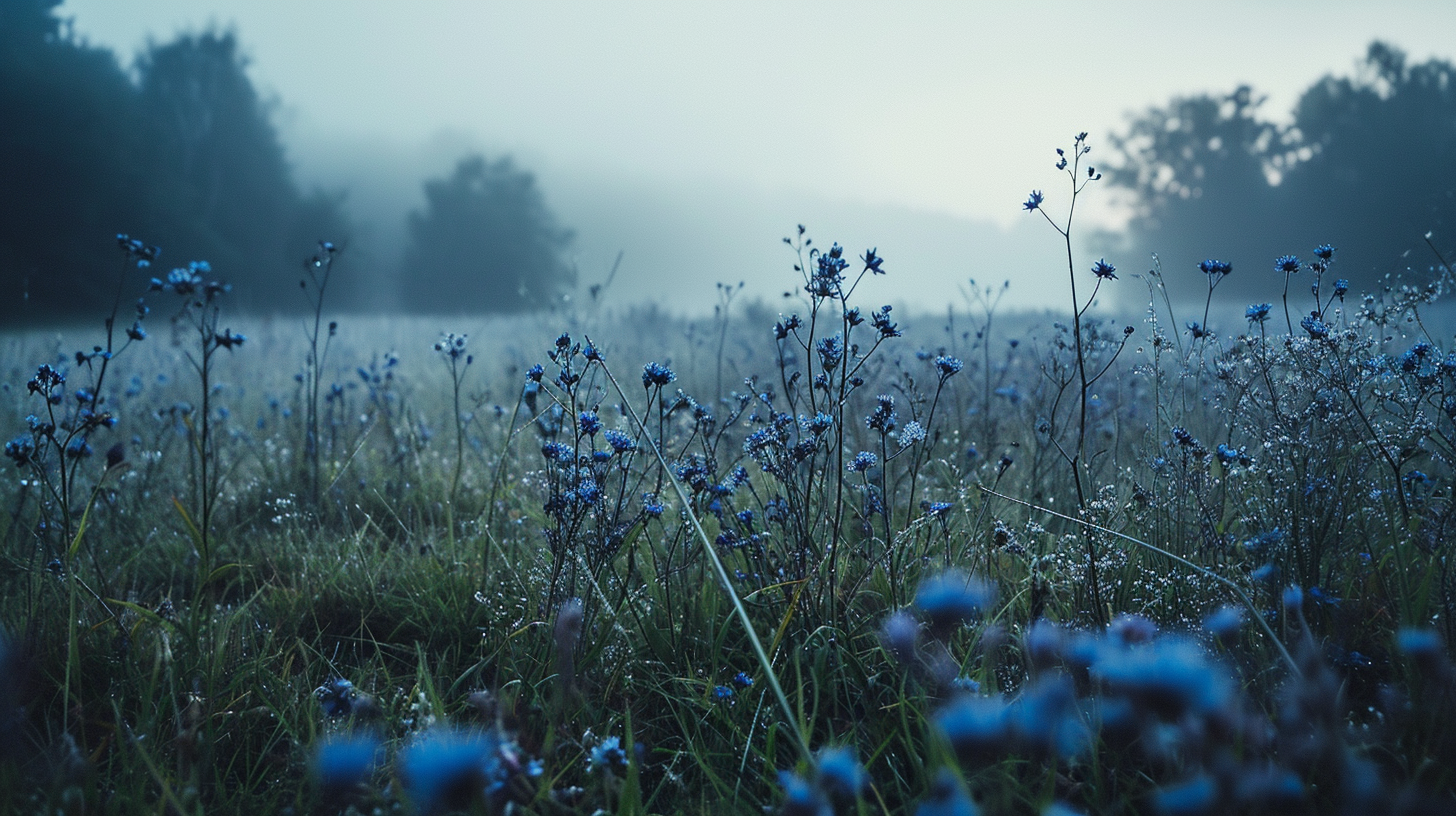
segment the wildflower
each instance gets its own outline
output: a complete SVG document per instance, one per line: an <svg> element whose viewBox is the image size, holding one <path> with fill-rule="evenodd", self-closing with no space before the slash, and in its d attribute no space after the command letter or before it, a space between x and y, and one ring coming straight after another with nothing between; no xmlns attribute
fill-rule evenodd
<svg viewBox="0 0 1456 816"><path fill-rule="evenodd" d="M146 339L147 335L139 321L134 321L133 325L126 330L127 337L134 341L142 341Z"/></svg>
<svg viewBox="0 0 1456 816"><path fill-rule="evenodd" d="M844 356L844 341L840 334L821 339L815 346L823 369L832 372L837 368Z"/></svg>
<svg viewBox="0 0 1456 816"><path fill-rule="evenodd" d="M868 785L868 778L863 768L855 757L852 749L845 747L835 747L822 750L818 757L818 781L820 786L830 797L844 801L852 800L858 797Z"/></svg>
<svg viewBox="0 0 1456 816"><path fill-rule="evenodd" d="M1231 273L1231 263L1213 259L1209 259L1199 263L1199 268L1204 274L1221 279Z"/></svg>
<svg viewBox="0 0 1456 816"><path fill-rule="evenodd" d="M1317 312L1312 312L1301 320L1300 324L1306 331L1312 339L1324 339L1328 338L1330 331L1329 326L1320 319Z"/></svg>
<svg viewBox="0 0 1456 816"><path fill-rule="evenodd" d="M337 678L314 690L314 695L319 701L327 717L346 716L353 712L355 702L360 695L351 682L343 678Z"/></svg>
<svg viewBox="0 0 1456 816"><path fill-rule="evenodd" d="M15 437L5 445L4 454L9 458L13 460L17 468L24 467L30 464L34 461L36 450L33 436L23 434Z"/></svg>
<svg viewBox="0 0 1456 816"><path fill-rule="evenodd" d="M903 663L909 663L917 652L921 625L909 614L903 611L897 611L887 617L880 630L880 639L883 646L895 659Z"/></svg>
<svg viewBox="0 0 1456 816"><path fill-rule="evenodd" d="M712 696L715 701L723 703L731 703L734 696L734 692L733 688L723 685L716 685L712 692Z"/></svg>
<svg viewBox="0 0 1456 816"><path fill-rule="evenodd" d="M904 426L900 433L899 442L901 450L907 448L912 444L923 441L926 437L926 432L919 422L913 420Z"/></svg>
<svg viewBox="0 0 1456 816"><path fill-rule="evenodd" d="M1242 626L1245 614L1243 608L1231 605L1226 605L1204 618L1202 625L1203 630L1213 637L1224 641L1235 636Z"/></svg>
<svg viewBox="0 0 1456 816"><path fill-rule="evenodd" d="M1091 676L1110 690L1123 695L1169 722L1176 721L1186 712L1209 714L1223 708L1234 693L1231 682L1211 665L1195 644L1177 639L1168 638L1131 649L1102 649L1090 667Z"/></svg>
<svg viewBox="0 0 1456 816"><path fill-rule="evenodd" d="M329 737L320 742L315 752L313 763L313 772L321 788L330 793L342 792L369 780L379 763L381 748L380 741L375 735L367 734Z"/></svg>
<svg viewBox="0 0 1456 816"><path fill-rule="evenodd" d="M649 518L660 518L664 511L664 506L653 493L645 493L643 496L643 511Z"/></svg>
<svg viewBox="0 0 1456 816"><path fill-rule="evenodd" d="M877 464L878 460L877 456L873 452L867 451L861 451L854 456L847 469L852 472L863 473L871 469Z"/></svg>
<svg viewBox="0 0 1456 816"><path fill-rule="evenodd" d="M584 411L579 414L578 420L581 431L589 436L594 436L601 431L602 425L601 421L597 413L593 411Z"/></svg>
<svg viewBox="0 0 1456 816"><path fill-rule="evenodd" d="M778 780L786 793L781 812L786 816L833 816L834 811L831 805L817 788L797 774L787 771L781 771Z"/></svg>
<svg viewBox="0 0 1456 816"><path fill-rule="evenodd" d="M927 515L935 517L945 517L954 506L954 502L934 502L926 505L926 509Z"/></svg>
<svg viewBox="0 0 1456 816"><path fill-rule="evenodd" d="M1251 323L1258 323L1262 324L1268 318L1271 307L1270 303L1249 305L1245 314L1246 319Z"/></svg>
<svg viewBox="0 0 1456 816"><path fill-rule="evenodd" d="M1313 251L1314 255L1321 260L1326 261L1330 261L1336 249L1331 245L1326 243L1319 246Z"/></svg>
<svg viewBox="0 0 1456 816"><path fill-rule="evenodd" d="M1444 647L1440 636L1434 629L1402 628L1397 632L1396 639L1397 648L1404 654L1411 658L1423 660L1438 660L1444 656Z"/></svg>
<svg viewBox="0 0 1456 816"><path fill-rule="evenodd" d="M675 374L668 368L655 362L650 362L644 366L642 378L645 389L655 386L662 387L676 379Z"/></svg>
<svg viewBox="0 0 1456 816"><path fill-rule="evenodd" d="M894 409L894 397L890 395L878 395L877 400L877 406L875 410L866 420L866 424L869 429L876 430L883 434L887 434L896 427L896 415Z"/></svg>
<svg viewBox="0 0 1456 816"><path fill-rule="evenodd" d="M1275 260L1276 271L1285 273L1286 275L1298 273L1301 267L1299 260L1295 256L1289 255L1284 255Z"/></svg>
<svg viewBox="0 0 1456 816"><path fill-rule="evenodd" d="M898 330L897 325L888 318L891 311L891 306L886 305L871 315L872 326L879 332L880 339L885 339L902 336L902 332Z"/></svg>
<svg viewBox="0 0 1456 816"><path fill-rule="evenodd" d="M635 443L628 434L618 430L612 429L608 429L603 434L605 440L615 453L622 454L636 449Z"/></svg>
<svg viewBox="0 0 1456 816"><path fill-rule="evenodd" d="M1345 279L1336 279L1334 286L1334 293L1342 302L1349 289L1349 281Z"/></svg>
<svg viewBox="0 0 1456 816"><path fill-rule="evenodd" d="M1042 192L1038 190L1033 190L1030 194L1027 201L1022 206L1028 213L1039 209L1044 200L1044 196Z"/></svg>
<svg viewBox="0 0 1456 816"><path fill-rule="evenodd" d="M961 371L963 367L963 363L960 359L950 356L943 355L935 357L934 364L939 371L940 379L943 381Z"/></svg>
<svg viewBox="0 0 1456 816"><path fill-rule="evenodd" d="M963 695L941 710L933 718L935 725L946 738L962 762L970 766L980 766L1000 756L1012 736L1007 706L1001 698Z"/></svg>
<svg viewBox="0 0 1456 816"><path fill-rule="evenodd" d="M626 772L629 763L626 751L622 748L620 737L612 736L604 739L588 752L587 772L614 775Z"/></svg>
<svg viewBox="0 0 1456 816"><path fill-rule="evenodd" d="M949 570L923 582L916 593L914 604L929 620L933 628L947 628L972 619L991 607L995 594L989 584L956 570Z"/></svg>
<svg viewBox="0 0 1456 816"><path fill-rule="evenodd" d="M217 346L223 348L230 350L237 346L241 346L247 339L245 335L234 333L229 329L224 329L224 332L215 334L214 340Z"/></svg>
<svg viewBox="0 0 1456 816"><path fill-rule="evenodd" d="M864 270L876 275L885 274L881 266L884 260L877 255L877 248L870 248L862 258L864 265Z"/></svg>
<svg viewBox="0 0 1456 816"><path fill-rule="evenodd" d="M404 787L418 812L429 814L439 811L466 810L484 800L487 787L500 771L498 755L499 739L486 732L470 732L443 730L420 736L399 752L398 766Z"/></svg>
<svg viewBox="0 0 1456 816"><path fill-rule="evenodd" d="M739 671L732 679L733 684L741 688L747 688L752 686L754 682L753 678L745 672Z"/></svg>
<svg viewBox="0 0 1456 816"><path fill-rule="evenodd" d="M1197 321L1189 321L1186 325L1193 339L1196 340L1210 336L1211 332L1208 330Z"/></svg>
<svg viewBox="0 0 1456 816"><path fill-rule="evenodd" d="M1104 279L1116 279L1115 271L1115 267L1106 263L1104 259L1100 259L1093 266L1092 271L1097 278Z"/></svg>

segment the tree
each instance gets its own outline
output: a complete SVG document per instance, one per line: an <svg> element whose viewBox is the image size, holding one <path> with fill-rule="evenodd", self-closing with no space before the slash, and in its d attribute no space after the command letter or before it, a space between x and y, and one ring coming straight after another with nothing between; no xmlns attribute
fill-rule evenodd
<svg viewBox="0 0 1456 816"><path fill-rule="evenodd" d="M211 32L180 36L169 44L152 46L138 63L140 101L151 131L155 163L166 168L156 185L154 206L166 219L156 227L158 239L188 257L206 257L237 284L238 301L247 306L292 307L297 263L312 252L320 239L342 241L347 230L339 200L321 193L305 196L296 188L283 146L272 123L272 106L259 96L246 74L247 63L232 32Z"/></svg>
<svg viewBox="0 0 1456 816"><path fill-rule="evenodd" d="M490 162L478 154L462 158L448 178L427 181L424 186L426 202L424 210L410 213L408 227L410 243L404 255L400 279L400 302L409 310L424 312L517 312L548 308L560 302L563 294L575 284L575 271L563 256L572 243L572 233L557 224L531 174L517 168L509 157Z"/></svg>
<svg viewBox="0 0 1456 816"><path fill-rule="evenodd" d="M134 161L142 145L133 87L111 53L74 40L52 13L59 0L6 0L0 3L0 134L0 318L10 321L41 318L64 312L94 314L109 307L115 292L114 276L119 268L114 239L116 232L141 231L134 224L136 195L146 180L146 169ZM145 281L134 280L138 292Z"/></svg>
<svg viewBox="0 0 1456 816"><path fill-rule="evenodd" d="M152 46L138 62L138 81L133 84L112 53L77 40L55 15L56 0L0 0L0 181L0 317L9 322L98 314L108 309L116 296L119 262L114 235L127 233L164 248L163 268L205 258L237 285L240 302L254 306L302 308L295 270L322 237L341 243L348 232L338 197L300 193L271 120L271 107L255 93L234 34L210 32ZM146 290L146 273L133 271L120 287L123 295L134 296Z"/></svg>
<svg viewBox="0 0 1456 816"><path fill-rule="evenodd" d="M1294 124L1282 127L1260 118L1260 101L1247 86L1223 98L1200 96L1181 99L1138 115L1112 143L1120 155L1108 178L1127 194L1133 214L1120 249L1131 254L1158 254L1172 292L1185 296L1206 293L1206 279L1196 271L1198 262L1212 257L1233 263L1234 273L1218 291L1221 296L1267 300L1283 280L1273 272L1273 259L1284 254L1307 256L1316 245L1329 242L1339 248L1335 277L1350 279L1355 290L1378 288L1384 274L1412 267L1419 272L1435 260L1424 246L1424 233L1442 230L1456 212L1456 165L1443 159L1456 151L1456 73L1449 62L1436 60L1410 67L1399 50L1374 42L1353 78L1325 77L1304 92L1294 112Z"/></svg>

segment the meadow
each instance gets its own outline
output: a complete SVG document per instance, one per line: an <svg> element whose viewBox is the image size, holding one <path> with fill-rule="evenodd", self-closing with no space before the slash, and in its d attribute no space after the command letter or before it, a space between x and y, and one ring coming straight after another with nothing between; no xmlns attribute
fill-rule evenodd
<svg viewBox="0 0 1456 816"><path fill-rule="evenodd" d="M1456 350L1430 319L1452 295L1449 267L1363 294L1339 280L1338 250L1327 244L1237 271L1220 261L1135 275L1072 252L1070 207L1092 182L1080 136L1058 162L1067 183L1023 205L1068 251L1064 313L1001 314L1002 282L970 282L942 315L909 315L855 298L862 278L897 274L893 258L823 244L801 227L784 239L787 301L770 305L740 301L737 286L717 286L714 316L687 320L646 307L605 309L588 296L553 314L507 318L382 318L331 313L328 289L348 285L348 258L322 243L301 281L307 315L261 319L229 314L226 270L163 261L143 240L119 236L117 270L97 274L118 305L93 324L0 335L0 427L7 441L0 485L0 808L9 813L918 813L1439 813L1456 809L1456 669L1452 663L1452 457L1456 439ZM1268 302L1233 307L1213 297L1228 274L1267 276ZM1163 275L1206 276L1210 300L1179 310L1164 294ZM1098 300L1112 286L1146 289L1148 309L1120 322Z"/></svg>

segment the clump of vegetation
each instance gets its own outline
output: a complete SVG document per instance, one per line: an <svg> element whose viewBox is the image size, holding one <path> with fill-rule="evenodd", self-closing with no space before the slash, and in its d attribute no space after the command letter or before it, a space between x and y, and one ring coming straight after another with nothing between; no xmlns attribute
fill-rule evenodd
<svg viewBox="0 0 1456 816"><path fill-rule="evenodd" d="M0 799L8 812L280 812L763 813L1435 812L1452 806L1456 672L1448 653L1456 579L1447 570L1456 415L1456 354L1428 330L1426 312L1450 287L1444 260L1439 278L1356 297L1332 273L1334 247L1277 259L1265 279L1290 310L1281 332L1271 303L1251 304L1226 332L1211 292L1234 268L1216 259L1175 274L1208 276L1202 320L1180 323L1155 269L1142 328L1099 318L1090 292L1125 284L1111 263L1074 257L1071 206L1095 178L1084 133L1056 162L1072 183L1065 219L1046 212L1057 200L1037 191L1025 202L1065 239L1072 313L1050 327L996 320L997 288L974 285L963 323L935 324L854 298L862 279L896 271L878 252L820 246L802 226L786 240L800 288L796 307L774 317L750 304L731 322L725 295L708 330L675 320L565 315L557 328L503 319L469 338L418 322L362 328L323 321L332 244L319 245L307 346L257 330L247 342L218 320L224 291L201 263L178 269L151 287L181 297L172 346L121 356L108 318L105 344L75 355L30 336L11 338L1 394L13 418L3 527ZM124 237L120 292L140 287L155 250ZM1314 278L1308 302L1285 284ZM275 363L303 359L296 379Z"/></svg>

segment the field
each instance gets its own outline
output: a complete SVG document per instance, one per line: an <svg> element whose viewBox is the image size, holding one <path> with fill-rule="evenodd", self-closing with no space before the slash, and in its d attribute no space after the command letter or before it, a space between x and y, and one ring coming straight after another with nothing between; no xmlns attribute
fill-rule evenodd
<svg viewBox="0 0 1456 816"><path fill-rule="evenodd" d="M688 320L655 311L594 308L509 319L396 319L331 314L327 286L347 286L348 261L325 246L301 294L316 310L265 321L228 314L228 294L204 265L176 271L145 293L148 315L131 307L152 274L145 244L122 241L118 310L109 322L0 336L0 425L9 440L0 491L3 748L0 806L6 813L764 813L1434 813L1456 808L1456 670L1449 660L1453 608L1451 459L1456 438L1456 356L1427 319L1449 296L1450 274L1365 295L1339 287L1334 249L1276 262L1266 305L1173 309L1154 274L1141 278L1068 256L1067 311L1048 315L998 314L999 284L973 283L942 315L905 315L854 299L861 276L895 273L893 260L813 243L802 230L786 240L786 280L798 293L781 304L744 303L720 286L715 317ZM1128 322L1105 316L1095 296L1112 285L1147 287L1149 308Z"/></svg>

